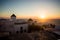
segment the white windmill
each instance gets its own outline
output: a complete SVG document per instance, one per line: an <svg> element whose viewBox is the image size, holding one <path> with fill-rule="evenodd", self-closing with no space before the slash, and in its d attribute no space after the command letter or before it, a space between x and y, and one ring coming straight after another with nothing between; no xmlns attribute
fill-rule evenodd
<svg viewBox="0 0 60 40"><path fill-rule="evenodd" d="M13 10L9 9L10 13L14 13L11 15L11 17L10 21L16 21L16 15L15 15Z"/></svg>

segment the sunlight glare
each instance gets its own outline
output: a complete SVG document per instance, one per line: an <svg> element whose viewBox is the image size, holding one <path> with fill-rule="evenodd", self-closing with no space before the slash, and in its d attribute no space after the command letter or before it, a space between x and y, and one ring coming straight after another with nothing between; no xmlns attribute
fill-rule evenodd
<svg viewBox="0 0 60 40"><path fill-rule="evenodd" d="M45 19L46 17L45 13L43 11L40 15L41 20L42 19Z"/></svg>
<svg viewBox="0 0 60 40"><path fill-rule="evenodd" d="M42 20L43 19L46 17L43 15L40 16Z"/></svg>

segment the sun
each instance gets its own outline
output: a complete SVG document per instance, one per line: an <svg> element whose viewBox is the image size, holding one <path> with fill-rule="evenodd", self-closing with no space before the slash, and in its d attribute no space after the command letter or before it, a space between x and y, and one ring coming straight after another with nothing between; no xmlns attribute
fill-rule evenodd
<svg viewBox="0 0 60 40"><path fill-rule="evenodd" d="M47 17L43 14L41 14L40 17L41 19L45 19Z"/></svg>
<svg viewBox="0 0 60 40"><path fill-rule="evenodd" d="M39 16L43 19L46 17L43 15Z"/></svg>
<svg viewBox="0 0 60 40"><path fill-rule="evenodd" d="M39 12L39 18L42 19L46 19L46 11L43 10Z"/></svg>

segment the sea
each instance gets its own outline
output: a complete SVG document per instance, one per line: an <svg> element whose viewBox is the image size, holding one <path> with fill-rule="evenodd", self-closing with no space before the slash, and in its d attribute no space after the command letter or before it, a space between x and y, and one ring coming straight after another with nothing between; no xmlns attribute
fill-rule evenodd
<svg viewBox="0 0 60 40"><path fill-rule="evenodd" d="M59 36L60 34L60 19L43 19L38 21L43 24L55 24L56 25L54 29L56 31L52 31L58 34Z"/></svg>

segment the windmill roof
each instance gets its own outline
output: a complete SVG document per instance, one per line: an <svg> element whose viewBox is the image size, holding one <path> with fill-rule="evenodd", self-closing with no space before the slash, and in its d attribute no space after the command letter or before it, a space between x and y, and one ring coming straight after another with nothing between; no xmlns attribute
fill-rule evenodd
<svg viewBox="0 0 60 40"><path fill-rule="evenodd" d="M11 17L16 17L16 15L14 14L12 14Z"/></svg>

